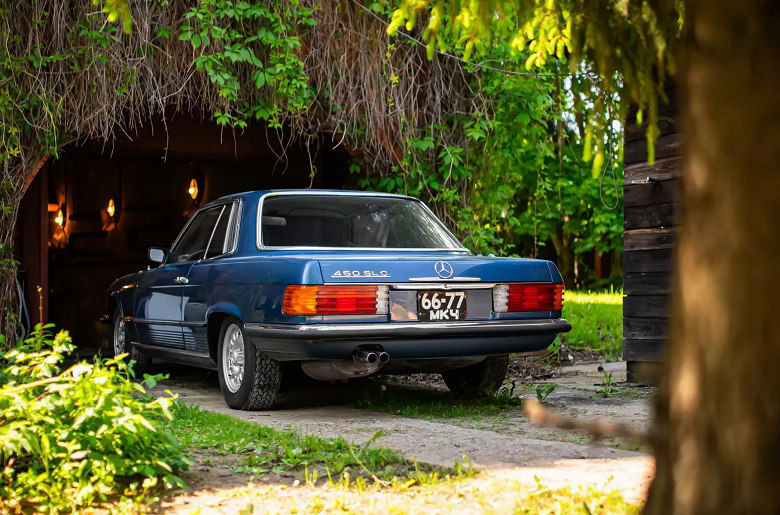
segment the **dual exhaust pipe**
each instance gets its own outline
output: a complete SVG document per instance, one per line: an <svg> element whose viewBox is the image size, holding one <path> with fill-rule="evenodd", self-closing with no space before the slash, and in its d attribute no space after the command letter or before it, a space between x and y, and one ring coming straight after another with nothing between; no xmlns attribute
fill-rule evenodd
<svg viewBox="0 0 780 515"><path fill-rule="evenodd" d="M379 363L383 364L388 362L390 358L388 353L383 351L373 351L361 349L357 349L353 354L353 358L355 362L362 363L369 363L371 364L379 362Z"/></svg>

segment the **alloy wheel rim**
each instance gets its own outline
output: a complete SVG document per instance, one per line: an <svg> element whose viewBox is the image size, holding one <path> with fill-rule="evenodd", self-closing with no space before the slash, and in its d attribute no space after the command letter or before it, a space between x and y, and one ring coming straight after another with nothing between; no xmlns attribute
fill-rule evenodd
<svg viewBox="0 0 780 515"><path fill-rule="evenodd" d="M120 317L118 317L115 323L113 338L114 356L119 355L125 353L126 336L125 325L124 320Z"/></svg>
<svg viewBox="0 0 780 515"><path fill-rule="evenodd" d="M244 358L244 346L243 335L239 327L235 324L231 324L225 333L223 342L222 363L222 370L226 386L231 393L236 393L241 386L243 380L245 359Z"/></svg>

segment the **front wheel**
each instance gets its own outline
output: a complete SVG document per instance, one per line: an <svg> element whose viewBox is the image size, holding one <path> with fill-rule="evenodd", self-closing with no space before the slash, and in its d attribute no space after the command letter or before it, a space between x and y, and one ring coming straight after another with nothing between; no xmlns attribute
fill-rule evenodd
<svg viewBox="0 0 780 515"><path fill-rule="evenodd" d="M258 351L254 344L245 336L242 324L237 319L229 318L223 322L220 332L218 352L218 372L221 391L227 405L233 409L250 410L269 409L277 399L281 380L281 368L278 362Z"/></svg>
<svg viewBox="0 0 780 515"><path fill-rule="evenodd" d="M114 311L112 322L112 346L113 356L128 353L130 360L134 362L132 366L133 372L138 376L142 375L149 370L151 363L151 358L142 353L130 343L124 318L118 305Z"/></svg>
<svg viewBox="0 0 780 515"><path fill-rule="evenodd" d="M490 356L480 363L466 367L442 372L442 377L449 390L456 394L469 395L477 395L482 394L491 389L498 389L502 384L507 374L509 358L505 355L503 356Z"/></svg>

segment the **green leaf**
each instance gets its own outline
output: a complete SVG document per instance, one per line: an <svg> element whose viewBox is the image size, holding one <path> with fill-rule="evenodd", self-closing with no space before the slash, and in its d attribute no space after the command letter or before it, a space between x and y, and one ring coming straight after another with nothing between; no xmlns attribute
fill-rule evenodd
<svg viewBox="0 0 780 515"><path fill-rule="evenodd" d="M526 124L530 123L531 119L530 115L526 112L521 112L519 113L518 114L518 118L522 123Z"/></svg>
<svg viewBox="0 0 780 515"><path fill-rule="evenodd" d="M144 377L144 382L146 386L148 389L152 389L157 385L157 381L155 377L147 374L145 374Z"/></svg>

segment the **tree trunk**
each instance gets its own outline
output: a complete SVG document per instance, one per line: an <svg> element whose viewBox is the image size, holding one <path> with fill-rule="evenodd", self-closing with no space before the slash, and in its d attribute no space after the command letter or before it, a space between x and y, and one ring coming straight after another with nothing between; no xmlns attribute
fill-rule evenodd
<svg viewBox="0 0 780 515"><path fill-rule="evenodd" d="M654 443L658 470L645 511L651 514L780 514L780 337L777 302L780 278L776 270L780 253L780 4L769 0L693 0L685 4L686 28L683 70L686 156L683 177L683 219L676 262L678 273L671 308L672 323L665 375L659 392Z"/></svg>
<svg viewBox="0 0 780 515"><path fill-rule="evenodd" d="M564 231L563 235L552 235L551 239L557 255L556 265L560 271L564 284L567 289L574 289L576 280L574 268L574 252L568 234Z"/></svg>

